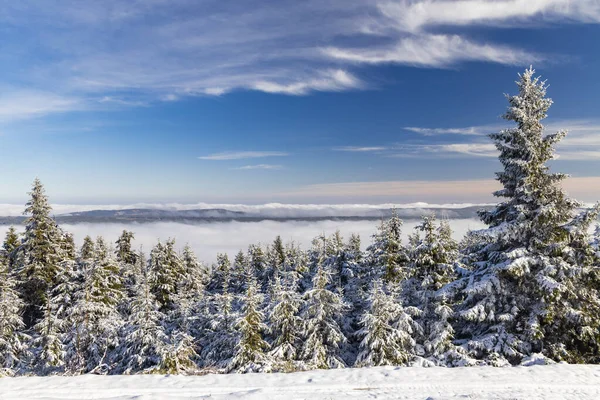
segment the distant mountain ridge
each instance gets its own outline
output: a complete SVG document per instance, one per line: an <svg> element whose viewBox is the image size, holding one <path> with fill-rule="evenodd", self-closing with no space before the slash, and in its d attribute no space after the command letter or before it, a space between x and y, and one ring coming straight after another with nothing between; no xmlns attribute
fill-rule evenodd
<svg viewBox="0 0 600 400"><path fill-rule="evenodd" d="M71 223L138 222L142 223L147 222L167 221L193 223L233 221L252 221L273 220L277 221L298 220L377 220L391 216L392 208L372 209L360 213L350 210L346 213L338 211L328 214L322 210L317 211L307 210L292 210L285 213L278 211L271 212L259 211L236 211L220 208L182 210L172 209L139 208L130 208L132 209L92 210L65 213L54 216L58 223ZM451 219L457 219L476 218L478 210L489 208L491 206L467 206L462 208L445 208L433 207L399 208L395 210L400 218L408 220L418 219L425 215L435 214L439 217ZM9 216L0 218L0 224L19 224L26 220L26 216Z"/></svg>

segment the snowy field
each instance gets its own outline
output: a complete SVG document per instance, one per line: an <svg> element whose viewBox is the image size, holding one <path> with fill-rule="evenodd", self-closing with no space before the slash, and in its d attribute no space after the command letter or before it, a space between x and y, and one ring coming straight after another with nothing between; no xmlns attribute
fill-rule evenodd
<svg viewBox="0 0 600 400"><path fill-rule="evenodd" d="M453 368L406 368L384 367L303 372L288 374L267 374L184 376L154 376L148 375L126 376L31 377L5 378L0 379L0 400L54 400L58 399L137 400L163 399L168 400L201 399L424 399L600 399L600 365L572 365L560 364L543 366L498 368L491 367Z"/></svg>

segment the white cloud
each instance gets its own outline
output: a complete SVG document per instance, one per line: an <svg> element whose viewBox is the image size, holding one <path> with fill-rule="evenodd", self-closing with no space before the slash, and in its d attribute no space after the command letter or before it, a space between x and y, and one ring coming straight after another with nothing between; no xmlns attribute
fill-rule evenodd
<svg viewBox="0 0 600 400"><path fill-rule="evenodd" d="M319 77L311 78L307 80L299 81L287 84L282 84L266 81L260 81L253 84L252 88L269 93L275 93L297 95L303 95L313 91L339 91L363 87L363 83L357 78L345 71L339 70L322 72Z"/></svg>
<svg viewBox="0 0 600 400"><path fill-rule="evenodd" d="M282 165L263 164L259 164L257 165L248 165L240 167L232 168L234 170L278 170L283 169Z"/></svg>
<svg viewBox="0 0 600 400"><path fill-rule="evenodd" d="M288 156L289 154L285 152L271 151L241 151L239 152L225 152L213 154L205 156L198 157L199 159L206 160L234 160L256 158L273 157L284 156Z"/></svg>
<svg viewBox="0 0 600 400"><path fill-rule="evenodd" d="M338 147L334 148L335 151L352 152L377 152L384 151L388 149L387 147L377 146L366 146L362 147L358 146L341 146L343 147Z"/></svg>
<svg viewBox="0 0 600 400"><path fill-rule="evenodd" d="M421 146L423 151L435 153L455 154L482 157L498 157L498 152L494 144L488 143L454 143L452 144L429 145Z"/></svg>
<svg viewBox="0 0 600 400"><path fill-rule="evenodd" d="M435 128L413 127L405 127L402 129L413 132L418 133L424 136L433 136L450 134L453 135L465 135L470 136L485 135L491 133L496 132L503 127L490 125L491 126L475 126L460 128Z"/></svg>
<svg viewBox="0 0 600 400"><path fill-rule="evenodd" d="M410 36L399 39L396 44L377 47L373 46L358 48L349 48L327 47L322 49L323 54L331 58L351 62L373 64L402 64L426 67L437 67L442 68L463 61L481 61L512 65L519 65L541 61L543 57L530 52L506 46L487 43L477 43L457 35L448 35L439 34L435 35Z"/></svg>
<svg viewBox="0 0 600 400"><path fill-rule="evenodd" d="M61 113L76 110L80 110L86 107L84 100L73 96L65 96L53 93L33 90L0 90L0 122L12 121L22 119L38 117L54 113Z"/></svg>
<svg viewBox="0 0 600 400"><path fill-rule="evenodd" d="M441 25L463 26L468 25L489 25L514 26L527 21L537 20L541 23L568 20L584 22L600 22L600 4L595 0L497 0L493 1L485 0L459 0L455 1L439 0L427 0L423 1L388 1L380 3L379 8L389 19L388 24L401 31L422 31L426 26Z"/></svg>
<svg viewBox="0 0 600 400"><path fill-rule="evenodd" d="M549 120L545 127L545 133L552 133L563 130L568 130L567 137L557 144L557 159L575 161L600 160L600 121L594 120ZM427 145L416 145L412 144L400 145L392 156L400 157L414 154L433 153L444 155L459 155L489 157L496 157L498 153L493 144L488 141L483 143L478 137L474 142ZM452 128L437 128L407 127L403 129L427 136L442 135L449 134L471 136L482 136L510 127L506 124L488 125Z"/></svg>

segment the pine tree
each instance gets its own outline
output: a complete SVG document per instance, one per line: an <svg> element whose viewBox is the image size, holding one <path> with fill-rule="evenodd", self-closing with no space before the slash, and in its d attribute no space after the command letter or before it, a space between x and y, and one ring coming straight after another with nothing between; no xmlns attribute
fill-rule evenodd
<svg viewBox="0 0 600 400"><path fill-rule="evenodd" d="M458 244L452 238L452 234L448 221L441 221L437 226L435 216L423 217L422 223L415 228L415 233L411 239L412 245L410 268L411 276L404 286L404 296L407 304L419 310L417 320L421 328L417 342L423 349L425 357L434 363L445 365L449 362L459 362L451 359L457 356L457 350L453 344L454 332L450 322L453 312L441 289L456 279L456 269L458 261Z"/></svg>
<svg viewBox="0 0 600 400"><path fill-rule="evenodd" d="M261 310L262 296L259 292L256 281L252 278L248 283L248 285L243 306L242 315L238 320L236 324L236 328L239 332L239 339L235 349L235 353L228 367L230 371L243 372L260 372L269 371L271 367L271 362L267 353L269 349L269 345L263 338L264 334L267 330L267 326L263 323L264 315Z"/></svg>
<svg viewBox="0 0 600 400"><path fill-rule="evenodd" d="M247 283L245 279L247 275L248 266L247 265L247 261L244 254L241 250L236 254L233 265L231 269L231 287L232 293L240 294L244 292L245 289L247 289Z"/></svg>
<svg viewBox="0 0 600 400"><path fill-rule="evenodd" d="M135 252L132 248L132 241L135 237L134 233L130 231L123 230L121 234L115 243L116 244L115 253L117 261L125 265L129 265L131 266L135 265L137 256Z"/></svg>
<svg viewBox="0 0 600 400"><path fill-rule="evenodd" d="M43 301L44 307L41 317L33 327L34 331L32 338L32 346L35 350L35 354L34 365L37 370L44 374L51 372L60 372L60 368L64 365L65 351L63 342L64 322L56 310L60 307L52 300L57 299L49 289Z"/></svg>
<svg viewBox="0 0 600 400"><path fill-rule="evenodd" d="M20 241L19 236L14 226L10 226L6 233L5 239L3 243L2 251L0 253L0 258L4 258L6 261L8 269L12 271L16 253L16 252L20 245Z"/></svg>
<svg viewBox="0 0 600 400"><path fill-rule="evenodd" d="M270 354L275 364L275 368L284 371L289 372L295 369L295 361L298 357L301 349L300 338L302 323L299 313L303 306L303 302L301 297L297 290L297 285L294 279L283 284L281 277L275 277L274 294L272 298L272 305L269 317L269 327L274 338Z"/></svg>
<svg viewBox="0 0 600 400"><path fill-rule="evenodd" d="M175 241L170 238L164 245L160 242L151 250L150 261L149 276L152 292L161 306L161 311L166 312L174 307L171 297L177 292L177 284L182 278L185 272L183 264L179 256L175 250Z"/></svg>
<svg viewBox="0 0 600 400"><path fill-rule="evenodd" d="M61 248L62 235L54 220L50 216L51 208L43 187L39 179L35 179L24 213L29 216L26 221L24 237L20 246L17 251L17 258L15 262L15 268L19 278L21 295L26 305L24 316L26 326L31 327L41 318L46 318L42 315L48 307L49 294L55 286L62 259Z"/></svg>
<svg viewBox="0 0 600 400"><path fill-rule="evenodd" d="M542 122L552 102L546 95L547 85L534 75L533 69L527 69L517 83L520 94L508 97L510 106L504 117L516 123L516 127L490 135L500 153L499 159L504 168L496 175L503 188L493 194L506 199L491 210L480 213L481 218L490 228L479 233L478 237L485 237L483 246L476 246L472 274L463 280L467 284L463 294L467 297L459 310L464 323L460 325L460 335L468 341L468 346L473 354L494 364L517 363L526 356L540 352L553 359L579 363L593 360L599 352L600 312L598 289L594 288L591 264L593 259L587 236L587 227L597 215L597 207L573 218L579 203L567 197L559 184L567 175L549 172L548 161L554 157L554 146L565 136L565 132L545 135Z"/></svg>
<svg viewBox="0 0 600 400"><path fill-rule="evenodd" d="M263 290L267 287L268 282L266 278L267 263L265 253L260 245L250 245L248 249L247 254L248 266L251 272L257 277L258 281L261 286Z"/></svg>
<svg viewBox="0 0 600 400"><path fill-rule="evenodd" d="M70 371L80 373L89 372L101 366L107 362L109 352L118 345L118 332L122 325L122 320L117 307L124 296L122 283L117 262L113 258L102 237L98 237L94 251L94 259L82 265L81 274L81 283L74 297L74 301L68 313L68 323L71 327L66 336L67 365Z"/></svg>
<svg viewBox="0 0 600 400"><path fill-rule="evenodd" d="M406 266L408 262L408 257L407 252L401 242L401 229L403 222L398 216L396 210L392 208L392 213L390 219L382 222L377 232L373 237L373 243L367 249L368 264L371 270L367 272L367 276L375 278L382 277L385 282L399 282L405 279L407 275Z"/></svg>
<svg viewBox="0 0 600 400"><path fill-rule="evenodd" d="M23 332L25 327L22 317L22 312L24 305L16 290L16 283L14 278L9 272L7 263L0 259L0 377L13 374L18 370L23 367L28 356L27 342L28 338Z"/></svg>
<svg viewBox="0 0 600 400"><path fill-rule="evenodd" d="M233 296L229 291L228 279L223 279L224 284L221 293L215 293L211 297L208 313L211 317L205 327L203 336L201 342L202 349L200 354L200 358L205 367L227 368L234 354L235 347L238 339L234 324L237 316L232 307Z"/></svg>
<svg viewBox="0 0 600 400"><path fill-rule="evenodd" d="M148 268L144 254L140 253L138 257L138 269L140 273L136 280L136 296L131 303L128 320L124 332L124 339L117 357L122 371L126 374L138 372L147 373L163 373L164 361L170 353L168 338L164 326L165 315L160 311L160 305L151 291Z"/></svg>
<svg viewBox="0 0 600 400"><path fill-rule="evenodd" d="M345 367L345 363L339 353L340 344L347 341L338 322L347 307L339 294L332 291L327 288L330 283L330 274L322 265L323 257L318 264L316 273L313 279L313 287L304 294L306 305L303 314L305 325L303 338L304 342L301 357L307 364L309 368L327 369Z"/></svg>
<svg viewBox="0 0 600 400"><path fill-rule="evenodd" d="M415 357L415 342L411 335L415 332L412 328L413 322L410 316L404 311L402 306L392 295L388 294L381 279L377 279L373 283L367 299L367 309L363 314L360 320L361 329L356 333L360 339L359 353L355 365L360 367L364 366L405 365Z"/></svg>
<svg viewBox="0 0 600 400"><path fill-rule="evenodd" d="M134 232L123 230L121 234L115 243L115 253L116 259L119 265L120 274L122 278L123 285L126 292L125 302L127 298L133 298L135 294L135 277L139 275L139 272L135 270L137 263L137 255L132 246L132 242L135 237ZM121 304L120 308L123 313L127 312L126 304Z"/></svg>

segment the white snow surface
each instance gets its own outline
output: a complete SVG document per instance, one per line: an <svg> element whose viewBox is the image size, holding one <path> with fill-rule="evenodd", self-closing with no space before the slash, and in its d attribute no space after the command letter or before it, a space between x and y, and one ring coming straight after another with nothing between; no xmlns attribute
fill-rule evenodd
<svg viewBox="0 0 600 400"><path fill-rule="evenodd" d="M159 399L172 400L195 399L373 399L484 399L600 399L600 365L577 365L557 364L551 365L524 367L470 367L454 368L384 367L329 370L318 370L285 374L240 374L192 376L139 375L133 376L104 376L90 375L70 377L21 377L0 379L0 400L43 400L69 399L108 400L142 400Z"/></svg>

